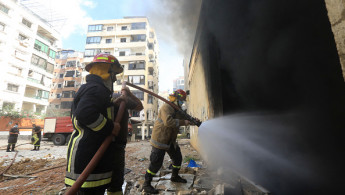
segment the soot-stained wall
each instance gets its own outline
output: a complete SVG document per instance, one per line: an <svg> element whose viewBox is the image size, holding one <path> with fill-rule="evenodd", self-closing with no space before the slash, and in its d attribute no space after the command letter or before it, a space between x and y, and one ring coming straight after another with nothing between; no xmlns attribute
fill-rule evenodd
<svg viewBox="0 0 345 195"><path fill-rule="evenodd" d="M239 112L258 111L281 113L293 111L298 111L302 119L294 131L298 141L293 137L286 137L286 148L301 148L316 161L312 163L320 173L320 177L327 178L334 178L335 182L341 181L340 175L344 174L343 163L345 136L344 132L345 126L343 120L345 113L345 87L338 55L325 4L324 0L283 0L279 1L271 0L260 1L254 0L203 0L196 41L193 53L200 53L201 61L199 65L203 68L205 83L210 113L214 113L213 117ZM320 181L320 192L325 192L327 188L331 186L331 182L326 179ZM268 178L273 175L277 176L279 173L271 174L265 171L267 167L262 167L261 176L266 173ZM300 192L318 192L315 188L306 190L299 186ZM282 189L267 182L265 187L270 187L276 190ZM199 82L195 79L188 82L192 83ZM196 89L191 88L191 93ZM194 66L192 60L190 66ZM190 102L195 101L191 97Z"/></svg>

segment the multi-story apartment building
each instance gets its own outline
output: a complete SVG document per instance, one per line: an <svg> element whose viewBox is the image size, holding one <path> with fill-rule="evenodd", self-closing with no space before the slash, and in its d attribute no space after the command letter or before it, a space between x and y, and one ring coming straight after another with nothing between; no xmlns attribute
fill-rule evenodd
<svg viewBox="0 0 345 195"><path fill-rule="evenodd" d="M62 50L57 52L56 59L56 65L54 70L52 83L53 83L50 93L49 102L50 104L49 111L55 112L50 114L62 115L70 111L71 105L75 94L78 90L81 85L82 81L82 77L81 72L82 74L83 53L72 50Z"/></svg>
<svg viewBox="0 0 345 195"><path fill-rule="evenodd" d="M103 20L93 21L89 24L86 43L84 60L86 64L91 61L96 54L101 53L108 53L114 55L124 67L124 74L118 76L118 81L114 86L114 91L118 93L121 89L121 81L123 78L127 81L134 84L157 93L158 93L158 58L159 47L154 29L150 27L148 19L145 17L124 17L123 19ZM158 100L152 96L135 89L131 89L132 93L142 100L145 109L140 113L133 111L130 112L132 119L142 120L145 126L147 136L158 113Z"/></svg>
<svg viewBox="0 0 345 195"><path fill-rule="evenodd" d="M184 83L184 76L181 76L173 80L173 91L176 91L174 90L180 89L185 90Z"/></svg>
<svg viewBox="0 0 345 195"><path fill-rule="evenodd" d="M55 62L56 49L59 38L59 33L52 29L48 23L27 9L21 6L17 1L11 0L0 0L0 62L1 66L0 77L0 109L8 108L31 113L41 114L45 112L49 103L48 100Z"/></svg>

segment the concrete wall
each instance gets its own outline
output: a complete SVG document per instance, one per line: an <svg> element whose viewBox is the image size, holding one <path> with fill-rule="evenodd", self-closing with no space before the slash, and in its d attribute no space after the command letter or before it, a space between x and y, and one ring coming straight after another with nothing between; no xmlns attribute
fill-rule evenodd
<svg viewBox="0 0 345 195"><path fill-rule="evenodd" d="M344 79L345 79L345 0L325 0L329 18L332 26L332 29L336 43L340 60L342 67Z"/></svg>

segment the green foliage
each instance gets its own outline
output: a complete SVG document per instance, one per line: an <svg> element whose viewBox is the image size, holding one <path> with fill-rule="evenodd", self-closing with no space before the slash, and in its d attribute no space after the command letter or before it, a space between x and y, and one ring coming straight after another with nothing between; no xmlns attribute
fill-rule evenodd
<svg viewBox="0 0 345 195"><path fill-rule="evenodd" d="M189 157L188 155L184 157L183 162L185 163L191 161L189 160L193 160L196 161L200 159L190 156Z"/></svg>

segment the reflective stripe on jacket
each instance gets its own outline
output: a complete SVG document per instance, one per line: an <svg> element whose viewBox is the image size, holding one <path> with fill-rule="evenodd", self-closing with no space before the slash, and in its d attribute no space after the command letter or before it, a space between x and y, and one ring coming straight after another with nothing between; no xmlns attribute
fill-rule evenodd
<svg viewBox="0 0 345 195"><path fill-rule="evenodd" d="M185 125L185 120L184 122L183 117L176 114L174 108L172 107L168 104L164 104L159 111L158 115L158 119L155 121L151 138L150 142L152 146L156 147L157 148L166 150L169 149L171 143L175 143L176 141L177 135L179 131L179 127Z"/></svg>
<svg viewBox="0 0 345 195"><path fill-rule="evenodd" d="M68 144L66 173L65 184L71 186L81 174L99 148L105 139L111 132L113 128L113 108L111 102L111 91L104 85L102 80L99 76L90 74L86 77L87 83L81 86L76 95L72 104L71 115L72 113L72 122L74 129L74 131ZM86 180L81 188L85 188L105 186L110 183L111 179L113 162L113 148L111 143L96 167Z"/></svg>

